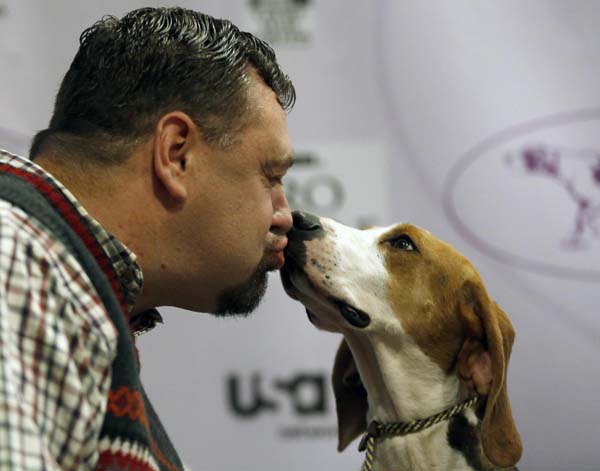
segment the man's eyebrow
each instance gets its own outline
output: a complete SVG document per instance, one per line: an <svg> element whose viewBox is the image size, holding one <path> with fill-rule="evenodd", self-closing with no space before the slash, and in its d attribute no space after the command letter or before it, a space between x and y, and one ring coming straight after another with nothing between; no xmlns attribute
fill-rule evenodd
<svg viewBox="0 0 600 471"><path fill-rule="evenodd" d="M267 160L264 164L265 169L269 171L278 170L286 170L290 168L295 163L295 159L293 154L288 154L283 157L279 157L274 159Z"/></svg>

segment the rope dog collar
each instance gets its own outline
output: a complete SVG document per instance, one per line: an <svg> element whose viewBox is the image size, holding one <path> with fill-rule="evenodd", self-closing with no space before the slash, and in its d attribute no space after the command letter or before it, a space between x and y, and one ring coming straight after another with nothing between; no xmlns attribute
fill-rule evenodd
<svg viewBox="0 0 600 471"><path fill-rule="evenodd" d="M377 439L405 434L414 433L421 431L461 413L478 402L480 397L476 396L468 400L443 411L428 418L410 421L387 424L381 424L376 421L372 421L369 425L365 434L362 438L359 447L359 451L366 451L365 460L362 471L372 471Z"/></svg>

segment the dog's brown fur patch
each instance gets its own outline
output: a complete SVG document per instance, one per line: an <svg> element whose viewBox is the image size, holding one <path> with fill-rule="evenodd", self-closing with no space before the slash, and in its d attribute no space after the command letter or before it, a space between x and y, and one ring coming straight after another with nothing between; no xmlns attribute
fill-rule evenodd
<svg viewBox="0 0 600 471"><path fill-rule="evenodd" d="M443 370L449 372L454 368L456 359L464 338L464 326L458 313L457 295L466 279L473 278L478 280L479 276L467 259L449 245L432 236L428 233L412 225L401 225L379 238L384 247L386 267L390 274L388 290L393 309L407 334L411 336L422 350ZM401 233L407 234L417 246L416 252L398 250L391 247L385 247L386 241Z"/></svg>

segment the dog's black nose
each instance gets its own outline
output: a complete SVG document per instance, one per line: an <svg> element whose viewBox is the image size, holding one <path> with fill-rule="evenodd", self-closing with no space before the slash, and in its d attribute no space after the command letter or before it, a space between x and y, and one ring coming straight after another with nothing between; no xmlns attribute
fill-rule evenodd
<svg viewBox="0 0 600 471"><path fill-rule="evenodd" d="M323 229L321 225L318 217L309 213L301 211L292 211L293 223L293 228L298 231L308 232L317 231L322 231Z"/></svg>

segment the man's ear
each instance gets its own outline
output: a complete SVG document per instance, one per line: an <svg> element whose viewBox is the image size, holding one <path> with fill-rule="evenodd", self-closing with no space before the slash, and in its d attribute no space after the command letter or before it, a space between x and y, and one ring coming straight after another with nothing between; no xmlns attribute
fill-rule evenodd
<svg viewBox="0 0 600 471"><path fill-rule="evenodd" d="M184 201L187 196L187 172L191 149L197 136L197 128L191 118L183 112L175 111L163 115L157 123L155 131L155 140L153 154L153 164L155 175L167 193L178 202Z"/></svg>
<svg viewBox="0 0 600 471"><path fill-rule="evenodd" d="M342 340L337 352L334 365L332 378L338 422L338 451L342 451L356 438L366 430L366 417L368 406L367 393L362 383L352 354L346 341Z"/></svg>

